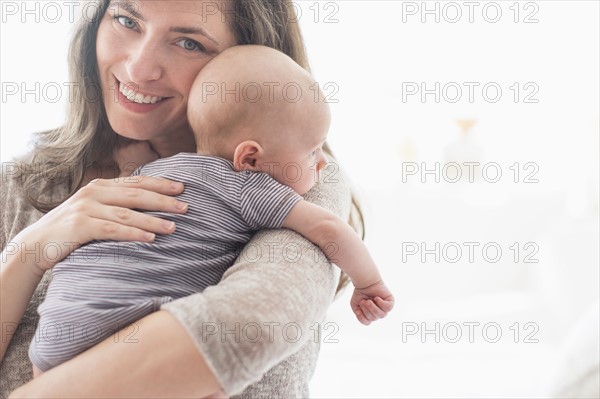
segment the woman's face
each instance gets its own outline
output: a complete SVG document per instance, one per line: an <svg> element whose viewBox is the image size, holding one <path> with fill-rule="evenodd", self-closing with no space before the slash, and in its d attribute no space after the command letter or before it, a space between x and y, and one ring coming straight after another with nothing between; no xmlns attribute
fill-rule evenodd
<svg viewBox="0 0 600 399"><path fill-rule="evenodd" d="M149 140L156 148L161 145L172 146L174 142L189 143L193 136L187 122L186 113L189 92L196 75L212 58L225 49L236 44L234 36L218 7L222 2L195 0L157 0L153 1L112 1L100 24L97 36L97 58L104 103L111 126L119 135L136 140Z"/></svg>

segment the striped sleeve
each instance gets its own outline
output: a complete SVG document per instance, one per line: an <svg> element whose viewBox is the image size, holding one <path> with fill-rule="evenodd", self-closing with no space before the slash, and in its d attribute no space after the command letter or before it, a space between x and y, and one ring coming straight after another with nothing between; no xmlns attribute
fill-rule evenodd
<svg viewBox="0 0 600 399"><path fill-rule="evenodd" d="M254 172L249 174L241 189L240 198L241 214L245 221L251 228L256 230L264 228L280 228L294 205L303 198L291 188L278 182L266 173L258 173Z"/></svg>

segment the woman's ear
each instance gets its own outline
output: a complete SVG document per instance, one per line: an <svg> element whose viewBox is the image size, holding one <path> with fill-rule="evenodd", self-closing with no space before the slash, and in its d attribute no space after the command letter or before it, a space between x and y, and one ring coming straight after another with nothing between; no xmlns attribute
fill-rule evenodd
<svg viewBox="0 0 600 399"><path fill-rule="evenodd" d="M259 171L258 162L263 154L263 150L261 146L256 142L252 140L248 140L241 143L237 146L234 152L233 161L234 166L235 170L239 171L246 170Z"/></svg>

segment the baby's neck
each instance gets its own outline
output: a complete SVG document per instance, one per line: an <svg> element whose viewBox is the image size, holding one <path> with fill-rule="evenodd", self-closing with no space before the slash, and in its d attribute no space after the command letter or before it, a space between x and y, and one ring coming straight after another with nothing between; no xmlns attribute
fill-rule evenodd
<svg viewBox="0 0 600 399"><path fill-rule="evenodd" d="M197 144L196 147L196 153L200 155L211 156L217 156L216 151L215 153L214 149L204 148L199 144Z"/></svg>
<svg viewBox="0 0 600 399"><path fill-rule="evenodd" d="M217 157L229 160L231 162L233 162L231 158L230 160L229 158L217 153L218 152L207 150L209 149L204 149L197 147L196 149L196 153L199 155L215 157Z"/></svg>
<svg viewBox="0 0 600 399"><path fill-rule="evenodd" d="M209 151L204 150L197 147L196 152L198 155L211 156L217 156L216 154L212 153Z"/></svg>

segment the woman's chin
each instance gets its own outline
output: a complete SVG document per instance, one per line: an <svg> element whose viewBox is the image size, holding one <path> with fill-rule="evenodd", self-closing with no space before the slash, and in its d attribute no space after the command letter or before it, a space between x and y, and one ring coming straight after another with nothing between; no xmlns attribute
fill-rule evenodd
<svg viewBox="0 0 600 399"><path fill-rule="evenodd" d="M146 141L151 140L156 137L156 134L151 134L153 133L150 129L141 131L138 125L134 128L127 128L129 127L118 128L117 126L116 130L113 126L113 130L122 138L129 139L139 141Z"/></svg>

